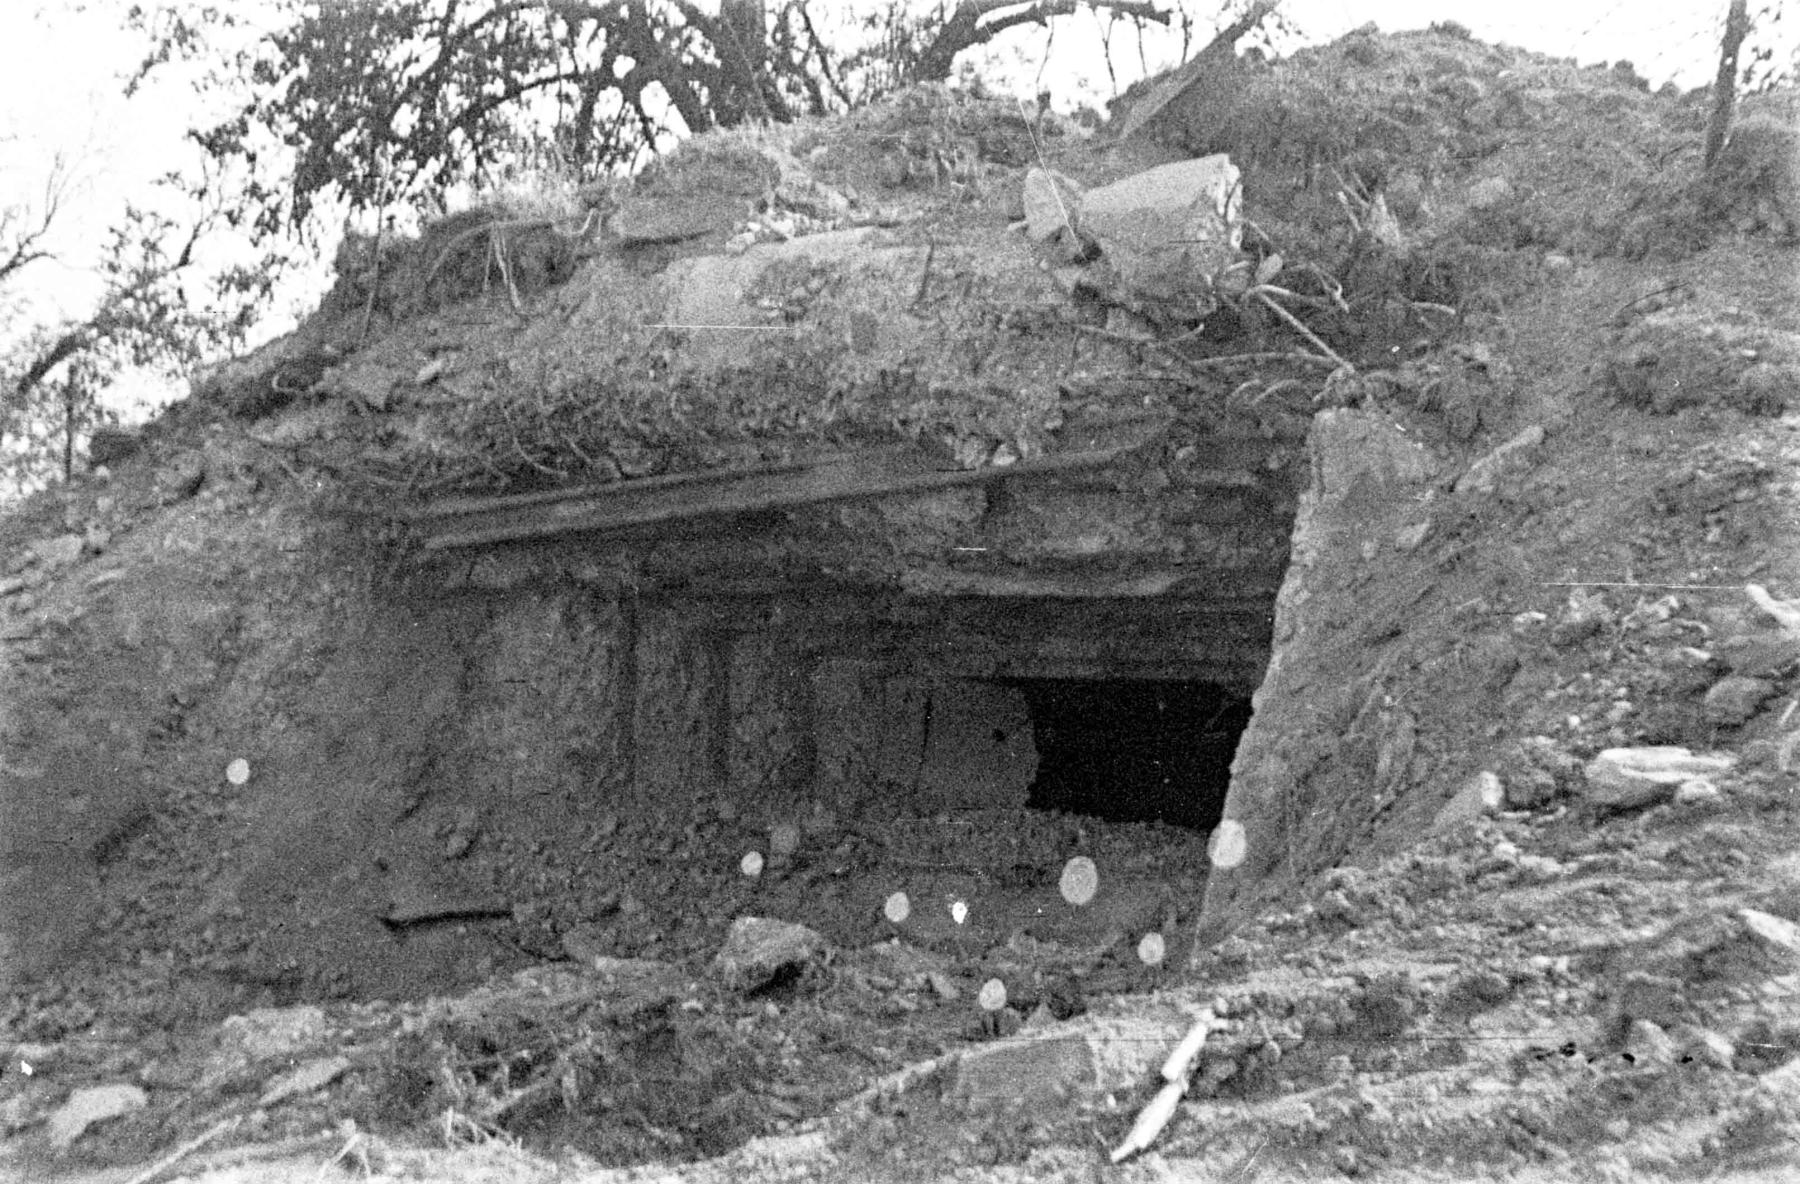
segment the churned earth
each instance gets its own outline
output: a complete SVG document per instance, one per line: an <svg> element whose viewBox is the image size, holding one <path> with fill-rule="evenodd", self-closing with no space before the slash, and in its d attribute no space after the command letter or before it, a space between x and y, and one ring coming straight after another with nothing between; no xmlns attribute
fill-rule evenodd
<svg viewBox="0 0 1800 1184"><path fill-rule="evenodd" d="M603 645L542 604L422 595L386 525L343 510L339 471L269 441L322 421L378 437L369 407L232 408L196 395L149 427L133 451L0 517L0 784L6 794L0 868L0 1173L42 1181L557 1180L605 1181L1784 1180L1800 1171L1800 282L1778 178L1769 207L1694 204L1556 110L1576 97L1674 138L1699 103L1441 33L1345 39L1325 65L1423 77L1458 111L1489 100L1512 116L1498 184L1420 174L1400 222L1455 204L1464 245L1488 235L1454 331L1395 345L1283 412L1307 422L1307 471L1272 646L1224 811L1249 850L1167 822L1110 822L1068 812L819 798L766 809L741 795L573 797L544 754L522 750L504 777L453 778L441 738L568 710ZM1145 1149L1120 1155L1172 1049L1207 1016L1214 1030L1178 1076L1187 1091Z"/></svg>

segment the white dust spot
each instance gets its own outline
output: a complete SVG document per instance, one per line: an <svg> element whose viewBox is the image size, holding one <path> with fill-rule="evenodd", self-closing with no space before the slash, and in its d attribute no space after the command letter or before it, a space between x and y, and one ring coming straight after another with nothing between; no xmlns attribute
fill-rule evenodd
<svg viewBox="0 0 1800 1184"><path fill-rule="evenodd" d="M1220 869L1230 869L1239 866L1247 856L1247 836L1244 826L1234 819L1224 819L1213 832L1208 843L1208 856L1214 866Z"/></svg>
<svg viewBox="0 0 1800 1184"><path fill-rule="evenodd" d="M1086 856L1074 856L1066 862L1060 878L1059 887L1062 898L1072 905L1081 906L1089 904L1097 893L1099 879L1097 867L1092 859Z"/></svg>
<svg viewBox="0 0 1800 1184"><path fill-rule="evenodd" d="M967 904L960 899L953 902L950 906L950 914L954 922L958 925L964 924L968 916L969 910Z"/></svg>
<svg viewBox="0 0 1800 1184"><path fill-rule="evenodd" d="M977 995L977 1004L982 1010L990 1012L998 1011L1007 1004L1007 990L1004 982L997 978L990 978L983 983Z"/></svg>
<svg viewBox="0 0 1800 1184"><path fill-rule="evenodd" d="M1142 963L1148 966L1160 966L1166 955L1166 943L1161 933L1153 931L1144 935L1137 944L1137 955Z"/></svg>
<svg viewBox="0 0 1800 1184"><path fill-rule="evenodd" d="M755 850L747 852L742 858L739 867L742 874L747 877L754 878L759 877L763 870L765 863L763 855Z"/></svg>
<svg viewBox="0 0 1800 1184"><path fill-rule="evenodd" d="M232 786L241 786L247 783L250 777L250 766L248 761L243 758L236 758L229 763L226 770L226 779Z"/></svg>
<svg viewBox="0 0 1800 1184"><path fill-rule="evenodd" d="M883 913L889 922L897 925L905 922L910 915L911 908L910 901L906 893L902 891L896 891L888 896L884 904Z"/></svg>

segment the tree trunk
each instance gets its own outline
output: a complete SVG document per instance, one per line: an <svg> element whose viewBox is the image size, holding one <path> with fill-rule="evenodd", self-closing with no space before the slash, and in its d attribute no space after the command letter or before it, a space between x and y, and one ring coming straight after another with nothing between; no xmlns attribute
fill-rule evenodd
<svg viewBox="0 0 1800 1184"><path fill-rule="evenodd" d="M1705 136L1703 162L1704 170L1711 171L1724 144L1730 128L1736 96L1735 92L1740 48L1748 33L1747 0L1731 0L1722 41L1719 69L1714 83L1713 106Z"/></svg>
<svg viewBox="0 0 1800 1184"><path fill-rule="evenodd" d="M734 126L756 118L775 118L775 113L769 109L762 87L768 57L765 0L722 0L715 44L721 67L722 83L714 100L715 115L722 125Z"/></svg>

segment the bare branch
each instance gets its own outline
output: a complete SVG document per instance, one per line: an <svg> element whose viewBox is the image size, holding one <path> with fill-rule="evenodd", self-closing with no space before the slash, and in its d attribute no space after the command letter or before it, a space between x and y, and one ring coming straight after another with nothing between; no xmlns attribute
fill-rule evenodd
<svg viewBox="0 0 1800 1184"><path fill-rule="evenodd" d="M44 187L44 194L40 214L35 220L35 228L19 231L5 247L6 254L0 257L0 283L6 282L9 278L32 262L53 257L53 253L40 245L58 216L69 184L68 167L65 157L59 153L53 159ZM10 230L14 217L24 218L24 210L7 210L0 218L0 229Z"/></svg>
<svg viewBox="0 0 1800 1184"><path fill-rule="evenodd" d="M932 42L921 52L913 70L914 81L941 81L950 78L955 57L964 50L986 43L1007 29L1022 24L1047 24L1051 18L1071 14L1079 8L1104 8L1140 19L1167 25L1171 19L1171 13L1143 0L1039 0L1020 11L983 24L982 19L1001 10L1015 6L1020 0L961 0Z"/></svg>

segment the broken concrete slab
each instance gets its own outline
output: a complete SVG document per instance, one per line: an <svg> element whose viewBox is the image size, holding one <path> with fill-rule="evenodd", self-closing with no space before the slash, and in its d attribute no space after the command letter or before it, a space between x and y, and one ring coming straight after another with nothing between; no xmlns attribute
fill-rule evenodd
<svg viewBox="0 0 1800 1184"><path fill-rule="evenodd" d="M1227 156L1215 155L1159 166L1087 192L1082 198L1079 226L1082 233L1093 237L1123 284L1132 291L1157 298L1206 289L1208 278L1223 271L1235 259L1241 243L1240 173Z"/></svg>
<svg viewBox="0 0 1800 1184"><path fill-rule="evenodd" d="M45 569L52 571L68 566L80 558L85 543L82 534L69 533L37 540L28 545L28 550L35 561Z"/></svg>
<svg viewBox="0 0 1800 1184"><path fill-rule="evenodd" d="M145 1091L135 1085L111 1084L77 1090L48 1120L46 1130L49 1144L58 1151L67 1150L89 1129L96 1125L145 1108L149 1100Z"/></svg>
<svg viewBox="0 0 1800 1184"><path fill-rule="evenodd" d="M725 941L713 960L713 973L734 990L749 991L766 985L785 974L795 974L822 957L828 948L828 943L822 935L804 926L767 918L741 917L734 921Z"/></svg>
<svg viewBox="0 0 1800 1184"><path fill-rule="evenodd" d="M1603 750L1584 767L1585 783L1584 797L1591 804L1604 810L1618 811L1642 808L1672 799L1683 782L1717 776L1731 770L1737 759L1729 755L1695 755L1683 746L1634 747Z"/></svg>

